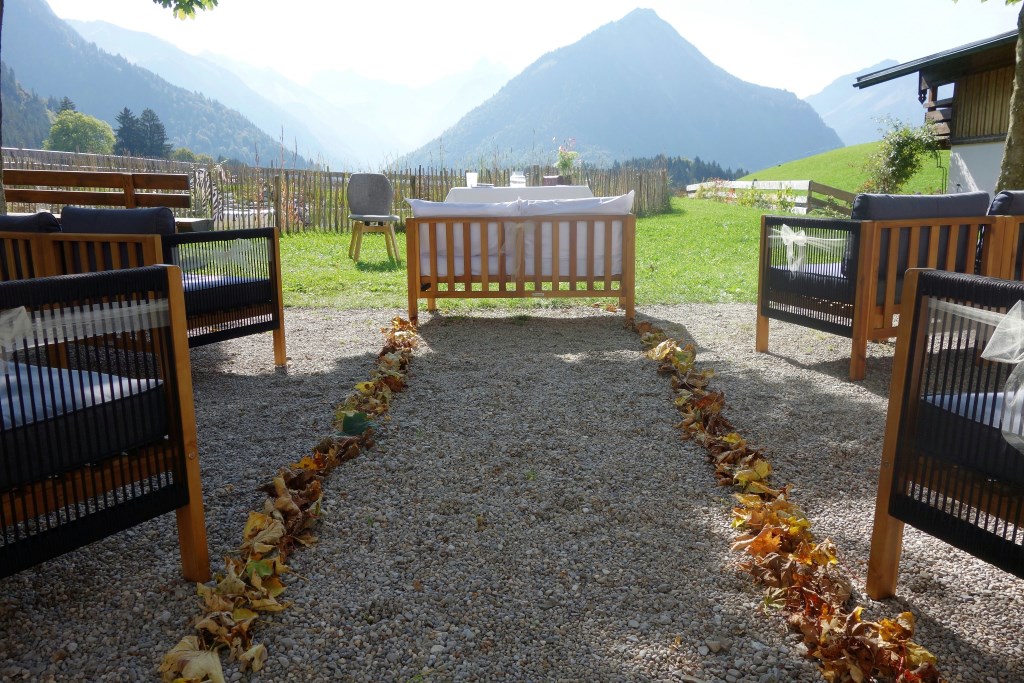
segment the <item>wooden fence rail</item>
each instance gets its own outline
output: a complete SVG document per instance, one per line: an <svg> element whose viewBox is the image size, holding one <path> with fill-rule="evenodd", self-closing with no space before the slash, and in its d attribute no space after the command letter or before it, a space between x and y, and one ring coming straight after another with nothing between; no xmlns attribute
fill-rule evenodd
<svg viewBox="0 0 1024 683"><path fill-rule="evenodd" d="M277 225L284 234L309 230L343 232L351 228L347 206L347 183L351 173L326 170L293 170L220 164L212 167L168 160L3 148L3 168L30 168L139 171L186 173L190 175L193 195L192 208L178 213L202 217L215 217L217 228L244 228ZM596 196L613 196L635 191L634 211L638 216L668 211L670 196L667 170L621 168L614 171L583 167L574 173L572 182L588 184ZM406 198L443 201L450 188L465 185L465 170L417 167L385 170L395 189L393 212L404 220L411 215ZM478 181L508 186L510 169L483 170ZM548 168L536 166L524 170L528 185L541 185ZM10 206L11 211L50 210L59 211L61 207Z"/></svg>
<svg viewBox="0 0 1024 683"><path fill-rule="evenodd" d="M775 209L785 208L791 205L793 213L804 214L814 210L826 210L837 213L850 214L855 194L809 180L775 181L731 181L715 180L686 186L687 197L704 197L713 198L732 203L748 203Z"/></svg>

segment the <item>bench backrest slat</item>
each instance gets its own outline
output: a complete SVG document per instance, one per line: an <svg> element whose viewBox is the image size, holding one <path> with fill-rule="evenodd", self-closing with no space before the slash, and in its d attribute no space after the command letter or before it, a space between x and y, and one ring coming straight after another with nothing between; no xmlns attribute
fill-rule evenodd
<svg viewBox="0 0 1024 683"><path fill-rule="evenodd" d="M5 194L7 202L57 205L144 207L190 208L191 203L189 178L188 174L164 173L130 173L99 171L80 171L33 169L9 169L4 171Z"/></svg>

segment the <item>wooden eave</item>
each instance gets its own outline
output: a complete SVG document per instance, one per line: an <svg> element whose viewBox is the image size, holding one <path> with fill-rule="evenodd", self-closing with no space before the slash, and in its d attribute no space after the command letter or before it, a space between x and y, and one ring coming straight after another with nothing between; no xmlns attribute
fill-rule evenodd
<svg viewBox="0 0 1024 683"><path fill-rule="evenodd" d="M898 78L916 72L920 74L921 91L950 83L963 76L986 71L1015 63L1015 49L1018 31L1014 30L1002 34L965 45L857 77L853 87L864 88Z"/></svg>

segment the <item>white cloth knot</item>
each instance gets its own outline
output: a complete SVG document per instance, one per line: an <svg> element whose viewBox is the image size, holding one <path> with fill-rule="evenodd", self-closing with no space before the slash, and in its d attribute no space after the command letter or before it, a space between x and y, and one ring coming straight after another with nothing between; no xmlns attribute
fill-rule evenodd
<svg viewBox="0 0 1024 683"><path fill-rule="evenodd" d="M791 272L801 272L805 263L808 249L813 249L824 255L822 263L837 263L841 259L846 243L845 238L825 238L808 236L803 229L797 230L783 223L779 228L773 228L769 239L781 241L785 247L788 267Z"/></svg>
<svg viewBox="0 0 1024 683"><path fill-rule="evenodd" d="M929 307L930 312L948 314L994 328L992 334L980 355L985 360L1015 365L1003 386L1003 401L1000 419L1000 427L1004 439L1019 452L1024 453L1024 374L1024 302L1018 301L1005 313L985 310L930 298ZM943 332L942 319L932 318L932 333Z"/></svg>
<svg viewBox="0 0 1024 683"><path fill-rule="evenodd" d="M1016 365L1009 375L1003 388L1004 400L1003 405L1002 434L1007 441L1020 452L1024 452L1024 438L1021 434L1022 420L1024 416L1024 355L1024 302L1018 301L1000 320L982 353L982 359Z"/></svg>

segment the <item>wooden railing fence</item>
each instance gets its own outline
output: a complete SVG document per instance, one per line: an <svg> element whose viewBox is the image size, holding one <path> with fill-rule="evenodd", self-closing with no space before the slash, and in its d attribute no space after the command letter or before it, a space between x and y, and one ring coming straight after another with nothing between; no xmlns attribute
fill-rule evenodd
<svg viewBox="0 0 1024 683"><path fill-rule="evenodd" d="M178 213L216 219L216 228L258 227L275 224L286 234L309 230L342 232L351 229L347 206L347 181L352 173L323 170L283 170L275 168L218 165L210 167L168 160L3 148L4 168L33 168L138 171L190 173L193 193L192 209ZM670 192L665 169L619 169L615 171L581 168L574 173L572 182L589 185L596 196L613 196L635 191L634 211L638 216L668 211ZM385 170L395 189L393 212L404 220L411 215L406 198L443 201L450 188L465 185L465 170L417 167ZM508 186L510 170L483 170L478 181ZM549 169L536 166L525 170L528 185L541 185ZM10 211L60 210L60 207L11 207Z"/></svg>
<svg viewBox="0 0 1024 683"><path fill-rule="evenodd" d="M754 205L767 209L780 210L789 210L797 214L805 214L814 210L824 210L839 214L850 214L855 194L809 180L775 181L734 181L715 180L686 186L687 196L714 199L731 203Z"/></svg>

